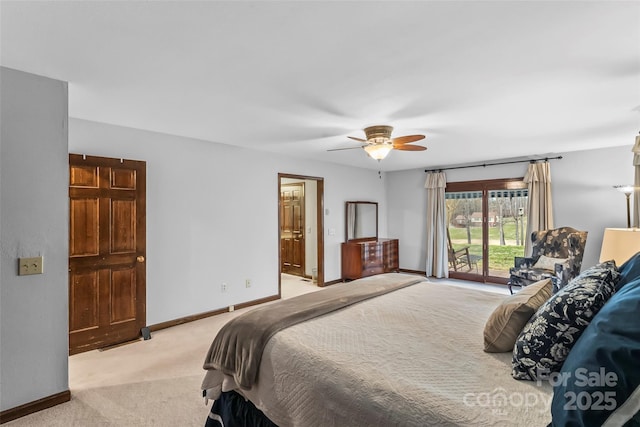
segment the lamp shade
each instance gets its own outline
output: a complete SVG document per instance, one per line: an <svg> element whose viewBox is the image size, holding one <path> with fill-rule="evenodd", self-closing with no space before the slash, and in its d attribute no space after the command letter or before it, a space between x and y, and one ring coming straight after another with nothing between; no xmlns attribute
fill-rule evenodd
<svg viewBox="0 0 640 427"><path fill-rule="evenodd" d="M637 154L640 154L640 135L637 135L635 138L635 143L631 151Z"/></svg>
<svg viewBox="0 0 640 427"><path fill-rule="evenodd" d="M599 261L602 262L614 259L618 267L638 252L640 252L640 229L634 228L605 228Z"/></svg>
<svg viewBox="0 0 640 427"><path fill-rule="evenodd" d="M634 186L629 184L630 185L617 185L613 186L615 189L625 194L625 195L629 195L633 193L634 189Z"/></svg>

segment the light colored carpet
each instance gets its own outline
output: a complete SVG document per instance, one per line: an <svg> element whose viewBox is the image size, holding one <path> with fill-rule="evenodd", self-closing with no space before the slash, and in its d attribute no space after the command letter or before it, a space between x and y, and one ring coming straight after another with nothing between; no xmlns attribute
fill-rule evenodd
<svg viewBox="0 0 640 427"><path fill-rule="evenodd" d="M152 340L140 341L102 351L95 350L69 357L69 377L72 401L21 418L2 425L14 427L124 426L128 427L141 426L203 426L209 412L210 404L206 406L200 394L200 386L205 373L202 367L209 345L218 331L227 321L252 308L246 308L166 329L152 333ZM282 297L286 298L321 289L310 282L291 275L282 275Z"/></svg>
<svg viewBox="0 0 640 427"><path fill-rule="evenodd" d="M128 427L145 426L203 426L211 405L205 405L200 393L200 387L204 374L202 366L208 348L215 335L227 321L252 308L247 308L154 332L150 341L140 341L103 351L91 351L69 357L71 401L24 417L5 424L7 427L48 426L54 427L85 426L124 426ZM309 281L304 281L295 276L283 275L281 280L283 299L320 289ZM505 287L494 288L489 285L466 284L460 281L432 279L439 283L473 287L487 290L508 292Z"/></svg>

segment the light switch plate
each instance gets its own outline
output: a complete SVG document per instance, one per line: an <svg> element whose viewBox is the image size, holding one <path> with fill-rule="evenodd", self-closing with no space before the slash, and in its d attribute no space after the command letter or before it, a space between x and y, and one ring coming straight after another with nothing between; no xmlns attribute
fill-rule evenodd
<svg viewBox="0 0 640 427"><path fill-rule="evenodd" d="M43 257L39 257L23 258L19 258L19 275L24 275L43 274Z"/></svg>

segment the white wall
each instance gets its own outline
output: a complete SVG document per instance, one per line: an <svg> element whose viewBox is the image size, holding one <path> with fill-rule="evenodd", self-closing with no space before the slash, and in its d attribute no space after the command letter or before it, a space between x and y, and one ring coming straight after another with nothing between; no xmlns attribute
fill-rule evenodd
<svg viewBox="0 0 640 427"><path fill-rule="evenodd" d="M325 281L340 279L340 244L344 239L344 201L349 200L373 200L381 203L381 212L385 211L384 180L379 179L378 172L282 156L220 144L70 118L69 151L73 153L147 161L147 324L154 324L277 294L279 237L277 222L278 209L277 198L278 173L324 177L324 206L329 212L325 217ZM227 293L220 292L222 281L229 285ZM246 278L253 280L251 288L245 288ZM386 224L386 217L381 214L381 224Z"/></svg>
<svg viewBox="0 0 640 427"><path fill-rule="evenodd" d="M0 68L0 111L1 125L0 148L0 410L5 410L68 390L68 164L67 141L67 83L5 68ZM44 256L43 275L17 276L18 258Z"/></svg>
<svg viewBox="0 0 640 427"><path fill-rule="evenodd" d="M583 262L583 269L598 262L604 227L626 227L626 207L624 195L613 189L613 185L624 184L634 184L631 147L633 134L628 145L611 148L562 153L563 160L551 160L552 190L555 226L569 226L589 232ZM425 271L425 240L426 191L423 187L426 175L423 169L387 173L388 215L390 236L399 238L400 268ZM526 173L527 163L452 170L445 171L448 182L520 177Z"/></svg>
<svg viewBox="0 0 640 427"><path fill-rule="evenodd" d="M564 158L552 171L555 220L558 226L570 225L576 228L589 231L583 263L586 267L596 264L599 258L604 228L611 227L627 227L625 196L613 188L614 185L634 184L633 154L631 151L634 135L630 135L628 145L613 148L566 153L563 154Z"/></svg>

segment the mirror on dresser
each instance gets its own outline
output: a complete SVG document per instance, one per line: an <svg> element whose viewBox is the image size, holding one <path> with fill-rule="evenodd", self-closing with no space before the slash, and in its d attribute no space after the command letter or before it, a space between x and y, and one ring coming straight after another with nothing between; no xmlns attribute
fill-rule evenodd
<svg viewBox="0 0 640 427"><path fill-rule="evenodd" d="M378 202L346 201L346 238L342 246L342 281L351 280L378 274L399 271L398 239L378 238Z"/></svg>
<svg viewBox="0 0 640 427"><path fill-rule="evenodd" d="M346 201L346 216L345 220L346 226L346 241L359 240L375 240L378 236L378 202L356 201Z"/></svg>

